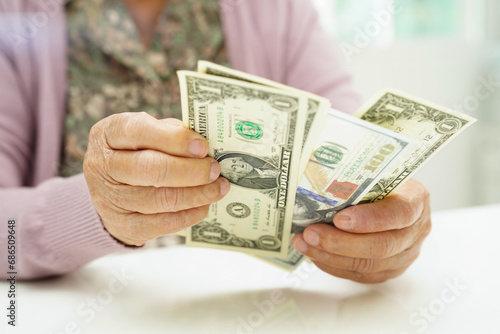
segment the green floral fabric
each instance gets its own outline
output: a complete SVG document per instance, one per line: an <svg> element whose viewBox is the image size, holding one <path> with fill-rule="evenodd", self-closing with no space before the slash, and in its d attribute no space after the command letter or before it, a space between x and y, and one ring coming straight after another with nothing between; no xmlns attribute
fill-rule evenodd
<svg viewBox="0 0 500 334"><path fill-rule="evenodd" d="M146 49L143 45L132 17L121 0L71 0L66 6L68 29L68 87L64 145L62 153L60 176L71 176L82 172L83 158L86 150L90 128L100 120L115 113L144 111L157 118L181 117L180 94L176 70L196 70L197 60L204 59L227 65L227 59L217 0L169 0L160 16L150 49Z"/></svg>

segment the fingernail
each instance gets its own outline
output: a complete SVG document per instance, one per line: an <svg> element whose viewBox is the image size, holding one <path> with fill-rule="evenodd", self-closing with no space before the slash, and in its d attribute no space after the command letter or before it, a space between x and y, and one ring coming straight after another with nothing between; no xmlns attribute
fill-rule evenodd
<svg viewBox="0 0 500 334"><path fill-rule="evenodd" d="M221 178L220 185L220 192L222 196L224 196L228 193L230 188L230 184L228 180L224 178Z"/></svg>
<svg viewBox="0 0 500 334"><path fill-rule="evenodd" d="M304 238L307 243L312 246L318 246L319 244L319 236L316 232L312 231L305 231L304 234Z"/></svg>
<svg viewBox="0 0 500 334"><path fill-rule="evenodd" d="M206 143L203 141L199 139L196 139L192 141L190 145L190 153L194 156L200 157L204 157L206 154Z"/></svg>
<svg viewBox="0 0 500 334"><path fill-rule="evenodd" d="M354 229L354 222L351 216L346 214L341 213L337 213L334 217L334 225L338 228L345 231L353 231Z"/></svg>
<svg viewBox="0 0 500 334"><path fill-rule="evenodd" d="M212 164L211 168L210 179L211 181L215 181L218 178L220 174L220 167L219 165L215 160Z"/></svg>
<svg viewBox="0 0 500 334"><path fill-rule="evenodd" d="M293 244L293 246L298 252L303 253L307 251L307 247L308 247L306 243L300 238L296 238L292 244Z"/></svg>

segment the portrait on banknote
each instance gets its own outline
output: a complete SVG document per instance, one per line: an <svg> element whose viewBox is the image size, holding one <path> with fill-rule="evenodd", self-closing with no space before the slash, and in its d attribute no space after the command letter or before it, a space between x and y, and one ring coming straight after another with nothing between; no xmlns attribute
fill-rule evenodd
<svg viewBox="0 0 500 334"><path fill-rule="evenodd" d="M229 153L222 156L217 159L221 169L221 175L227 178L232 183L244 187L254 189L272 189L278 187L278 180L280 173L279 169L271 163L262 158L257 157L246 153Z"/></svg>
<svg viewBox="0 0 500 334"><path fill-rule="evenodd" d="M296 193L294 209L294 213L292 223L292 234L302 233L306 227L310 225L315 223L319 223L332 220L335 213L338 209L332 209L320 210L320 203L312 199L307 196L300 193Z"/></svg>

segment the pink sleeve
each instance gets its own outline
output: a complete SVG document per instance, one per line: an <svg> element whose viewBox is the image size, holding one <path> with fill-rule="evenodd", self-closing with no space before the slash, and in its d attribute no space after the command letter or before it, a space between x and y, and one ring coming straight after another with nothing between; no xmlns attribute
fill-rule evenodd
<svg viewBox="0 0 500 334"><path fill-rule="evenodd" d="M288 46L285 71L287 84L319 95L328 98L331 102L333 108L352 114L360 107L359 97L352 87L351 76L345 66L334 40L325 31L320 25L318 14L313 6L312 1L290 0L288 23L286 29L288 33L286 42Z"/></svg>
<svg viewBox="0 0 500 334"><path fill-rule="evenodd" d="M8 271L7 264L7 221L16 220L16 248L17 262L16 269L18 279L32 279L68 273L95 259L113 252L129 249L114 239L104 228L97 213L94 209L83 174L66 179L55 178L48 181L35 188L14 188L0 189L0 215L1 219L0 238L0 264L0 277L4 278Z"/></svg>
<svg viewBox="0 0 500 334"><path fill-rule="evenodd" d="M67 273L97 258L112 252L129 249L119 243L105 230L93 205L83 175L67 179L57 178L49 180L35 188L21 188L29 182L35 128L34 124L37 115L33 115L29 101L22 87L17 71L12 63L0 49L0 146L0 277L4 279L10 271L7 260L8 228L8 220L16 220L16 264L14 268L18 279L32 279Z"/></svg>

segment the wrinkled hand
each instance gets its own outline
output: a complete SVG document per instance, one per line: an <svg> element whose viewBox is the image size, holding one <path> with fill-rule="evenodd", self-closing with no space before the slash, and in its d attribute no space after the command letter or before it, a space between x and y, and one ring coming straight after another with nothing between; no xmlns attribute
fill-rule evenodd
<svg viewBox="0 0 500 334"><path fill-rule="evenodd" d="M183 127L181 121L174 119L157 120L145 113L124 113L111 116L97 123L90 131L88 148L84 160L84 173L93 203L107 231L117 239L128 245L142 245L147 241L166 234L174 233L197 223L207 215L210 204L219 200L229 191L229 182L220 176L220 167L214 159L206 157L208 150L208 143L202 136Z"/></svg>
<svg viewBox="0 0 500 334"><path fill-rule="evenodd" d="M294 247L300 252L307 256L322 270L332 275L364 283L378 283L401 275L417 258L424 240L431 230L430 207L428 191L417 181L409 179L395 194L375 203L358 205L347 208L337 213L334 217L334 226L325 224L318 224L310 226L301 234L296 235L293 240Z"/></svg>

